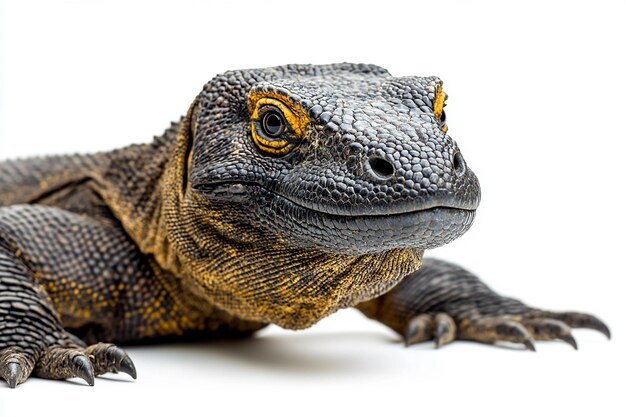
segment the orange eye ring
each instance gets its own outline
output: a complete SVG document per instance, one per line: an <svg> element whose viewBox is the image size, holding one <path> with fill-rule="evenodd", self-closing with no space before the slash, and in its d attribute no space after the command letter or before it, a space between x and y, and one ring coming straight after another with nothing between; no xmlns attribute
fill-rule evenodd
<svg viewBox="0 0 626 417"><path fill-rule="evenodd" d="M443 90L441 82L437 87L433 109L436 121L440 124L441 129L445 132L449 129L445 123L445 114L443 108L445 106L445 102L447 98L447 94Z"/></svg>
<svg viewBox="0 0 626 417"><path fill-rule="evenodd" d="M275 156L283 156L290 152L304 135L305 129L309 121L304 110L297 108L293 109L280 99L269 96L252 95L250 99L251 117L251 128L252 138L256 146L263 152Z"/></svg>

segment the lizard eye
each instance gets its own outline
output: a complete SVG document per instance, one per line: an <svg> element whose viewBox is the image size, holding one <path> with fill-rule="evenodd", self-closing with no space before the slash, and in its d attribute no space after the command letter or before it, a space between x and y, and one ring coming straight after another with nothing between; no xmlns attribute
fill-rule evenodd
<svg viewBox="0 0 626 417"><path fill-rule="evenodd" d="M251 118L250 123L252 140L256 146L263 154L271 156L283 156L288 154L303 138L305 127L308 122L306 115L302 109L288 105L283 101L273 97L253 94L249 104L251 112Z"/></svg>
<svg viewBox="0 0 626 417"><path fill-rule="evenodd" d="M282 115L276 110L271 110L267 111L263 116L262 121L262 128L264 133L268 136L274 138L280 136L284 132L286 124Z"/></svg>
<svg viewBox="0 0 626 417"><path fill-rule="evenodd" d="M265 153L277 156L281 156L287 154L294 146L293 130L287 121L285 114L277 104L273 103L265 103L256 110L253 116L252 125L252 136L254 141L258 148Z"/></svg>

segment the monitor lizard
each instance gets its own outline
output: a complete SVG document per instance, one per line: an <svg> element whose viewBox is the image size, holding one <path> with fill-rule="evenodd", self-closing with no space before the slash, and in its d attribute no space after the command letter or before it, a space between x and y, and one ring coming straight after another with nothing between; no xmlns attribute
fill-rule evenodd
<svg viewBox="0 0 626 417"><path fill-rule="evenodd" d="M394 77L378 65L347 64L297 65L225 72L208 82L183 117L151 142L95 154L40 157L0 162L0 375L12 388L32 375L56 380L79 376L92 386L95 376L108 372L124 372L135 378L137 369L120 344L216 336L235 337L249 335L271 323L289 329L304 329L342 308L354 307L402 335L407 345L433 339L438 347L457 339L488 343L513 342L534 351L534 340L560 339L576 347L570 328L593 328L610 337L609 328L595 316L576 312L553 312L530 307L515 299L496 294L471 273L451 263L423 257L424 250L444 245L469 230L480 200L480 185L448 132L444 108L447 96L438 77Z"/></svg>

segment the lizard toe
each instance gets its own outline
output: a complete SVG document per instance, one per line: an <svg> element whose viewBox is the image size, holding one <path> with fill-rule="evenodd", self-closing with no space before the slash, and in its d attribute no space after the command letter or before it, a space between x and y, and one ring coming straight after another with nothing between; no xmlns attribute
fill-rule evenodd
<svg viewBox="0 0 626 417"><path fill-rule="evenodd" d="M83 353L82 349L59 347L52 347L45 351L39 360L35 369L35 374L40 377L50 379L66 379L76 377L83 379L88 385L93 386L95 377L94 368L88 356Z"/></svg>
<svg viewBox="0 0 626 417"><path fill-rule="evenodd" d="M10 388L14 388L26 380L30 375L34 366L34 358L30 357L27 353L18 348L7 348L0 351L0 376L6 381Z"/></svg>
<svg viewBox="0 0 626 417"><path fill-rule="evenodd" d="M595 330L605 335L610 341L611 337L611 333L609 327L601 320L595 316L590 314L575 312L538 312L539 317L549 318L561 321L571 328L583 328Z"/></svg>
<svg viewBox="0 0 626 417"><path fill-rule="evenodd" d="M421 314L414 317L407 323L404 333L404 338L406 346L408 346L426 341L434 340L437 348L454 341L456 334L456 325L452 317L445 313L438 313L434 315L430 314Z"/></svg>
<svg viewBox="0 0 626 417"><path fill-rule="evenodd" d="M436 347L439 348L453 341L456 336L456 326L453 318L445 313L438 313L435 317L435 338L434 336Z"/></svg>
<svg viewBox="0 0 626 417"><path fill-rule="evenodd" d="M536 340L550 340L559 339L567 343L575 349L577 349L577 344L571 333L571 328L565 323L559 320L553 319L533 319L529 320L525 320L524 323L529 329Z"/></svg>
<svg viewBox="0 0 626 417"><path fill-rule="evenodd" d="M433 317L428 314L421 314L410 319L405 328L404 333L404 337L405 345L408 346L432 339L434 326Z"/></svg>
<svg viewBox="0 0 626 417"><path fill-rule="evenodd" d="M535 351L534 339L530 331L525 325L509 316L497 316L493 317L483 317L475 319L462 321L459 326L459 339L472 340L485 343L494 344L501 342L506 342L524 345L527 350L531 351Z"/></svg>
<svg viewBox="0 0 626 417"><path fill-rule="evenodd" d="M85 349L85 353L89 356L93 364L95 373L97 375L101 375L108 372L116 373L121 372L126 373L134 379L138 378L135 366L132 360L126 351L113 344L105 343L99 343L90 346Z"/></svg>

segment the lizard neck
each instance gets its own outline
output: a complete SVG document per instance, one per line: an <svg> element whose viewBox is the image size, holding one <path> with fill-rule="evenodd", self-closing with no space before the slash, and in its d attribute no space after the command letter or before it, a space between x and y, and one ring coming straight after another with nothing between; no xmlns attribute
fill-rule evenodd
<svg viewBox="0 0 626 417"><path fill-rule="evenodd" d="M180 261L173 249L166 228L164 212L167 192L166 181L176 169L176 158L177 136L183 125L187 126L185 119L179 123L173 123L162 136L156 137L151 143L136 145L113 151L108 156L108 163L96 177L94 183L96 190L102 197L133 241L137 244L142 253L154 257L161 268L178 275L181 270Z"/></svg>

